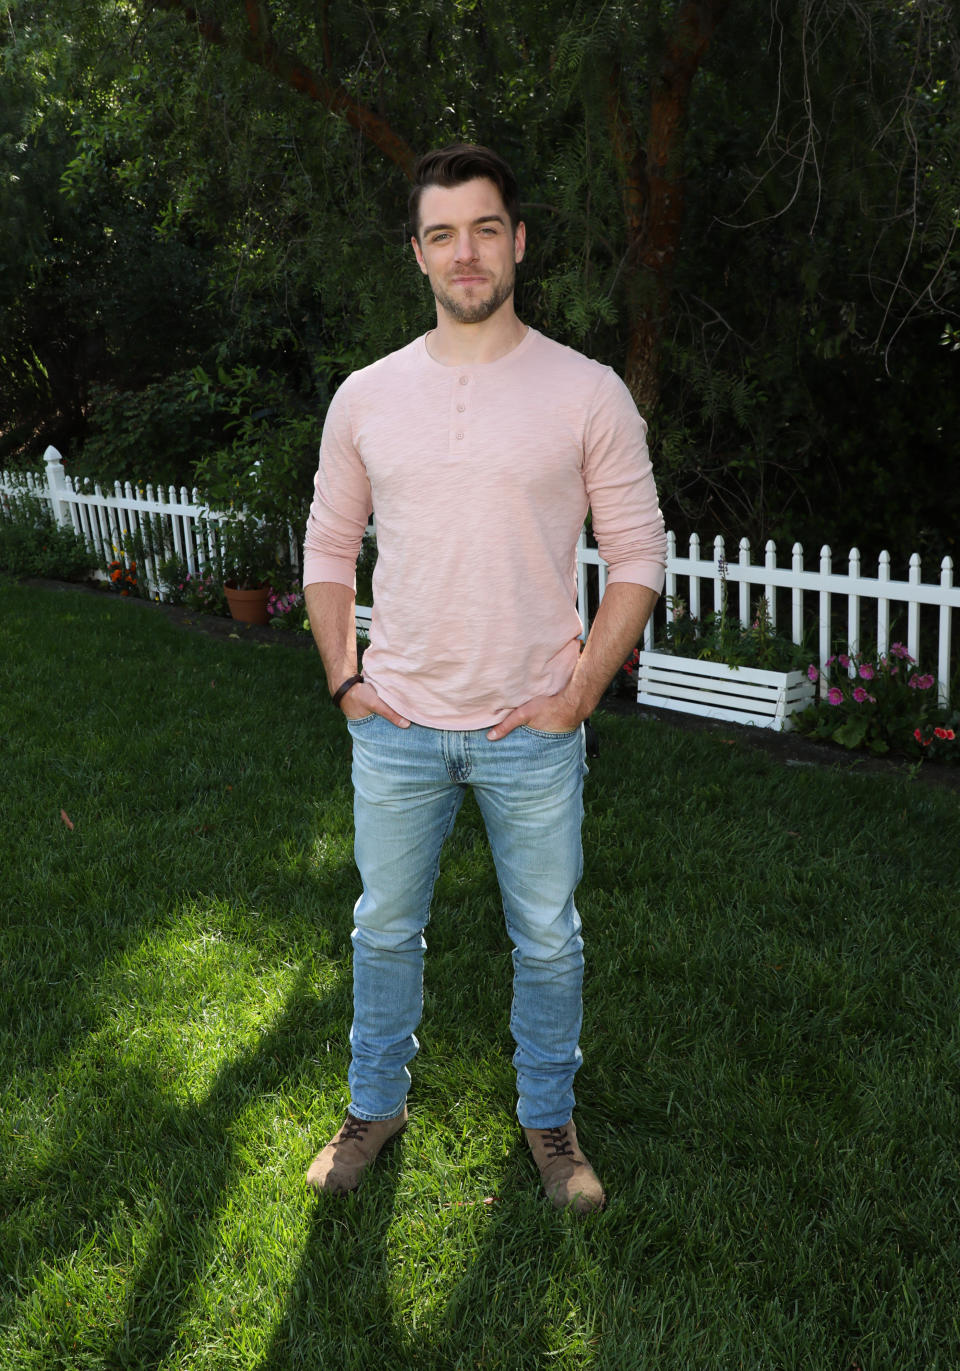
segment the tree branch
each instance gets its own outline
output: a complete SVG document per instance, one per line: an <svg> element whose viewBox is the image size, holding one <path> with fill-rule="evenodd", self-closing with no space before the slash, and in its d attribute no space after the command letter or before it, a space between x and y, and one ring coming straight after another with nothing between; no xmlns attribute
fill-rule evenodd
<svg viewBox="0 0 960 1371"><path fill-rule="evenodd" d="M248 33L239 45L239 51L245 59L269 72L290 87L342 117L412 180L415 154L404 139L380 116L354 99L341 84L330 81L278 46L270 34L265 6L255 0L245 0ZM196 27L204 40L229 48L233 45L219 22L201 15L188 0L145 0L149 7L179 12Z"/></svg>

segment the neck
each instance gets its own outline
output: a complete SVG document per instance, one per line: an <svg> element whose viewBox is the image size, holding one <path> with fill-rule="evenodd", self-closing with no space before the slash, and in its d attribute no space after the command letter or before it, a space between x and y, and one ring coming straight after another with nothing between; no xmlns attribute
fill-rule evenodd
<svg viewBox="0 0 960 1371"><path fill-rule="evenodd" d="M436 362L451 366L490 363L514 350L527 334L527 327L516 315L511 307L508 312L504 306L488 319L476 324L461 324L438 306L436 329L427 334L427 351Z"/></svg>

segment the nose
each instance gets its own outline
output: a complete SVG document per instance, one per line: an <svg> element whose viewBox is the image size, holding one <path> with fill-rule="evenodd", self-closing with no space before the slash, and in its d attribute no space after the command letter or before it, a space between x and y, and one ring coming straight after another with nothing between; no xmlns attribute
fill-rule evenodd
<svg viewBox="0 0 960 1371"><path fill-rule="evenodd" d="M475 260L476 256L475 246L472 237L469 232L463 232L458 235L455 251L455 257L458 262L467 262Z"/></svg>

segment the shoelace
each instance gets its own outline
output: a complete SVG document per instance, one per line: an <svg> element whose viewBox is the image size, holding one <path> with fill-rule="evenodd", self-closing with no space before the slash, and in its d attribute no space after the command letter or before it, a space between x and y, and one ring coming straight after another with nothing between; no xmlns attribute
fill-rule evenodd
<svg viewBox="0 0 960 1371"><path fill-rule="evenodd" d="M348 1113L341 1134L341 1141L363 1141L369 1125L368 1121L361 1120Z"/></svg>
<svg viewBox="0 0 960 1371"><path fill-rule="evenodd" d="M568 1156L573 1157L573 1146L565 1127L555 1127L548 1130L542 1130L541 1136L545 1145L554 1149L550 1154L551 1158L562 1156Z"/></svg>

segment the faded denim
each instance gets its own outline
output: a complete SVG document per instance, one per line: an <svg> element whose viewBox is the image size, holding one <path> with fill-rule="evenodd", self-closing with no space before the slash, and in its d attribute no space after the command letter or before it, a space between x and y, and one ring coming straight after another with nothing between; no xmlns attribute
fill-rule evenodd
<svg viewBox="0 0 960 1371"><path fill-rule="evenodd" d="M400 730L377 714L347 722L352 737L356 860L363 884L353 930L354 1018L351 1031L350 1112L371 1121L392 1118L402 1110L410 1084L409 1064L418 1050L416 1031L422 1014L424 938L442 845L450 832L468 786L472 786L485 823L500 886L507 931L513 945L513 1000L510 1025L515 1044L519 1123L528 1128L549 1128L567 1123L574 1108L573 1078L582 1060L578 1040L582 1016L583 940L573 894L582 874L582 791L586 768L583 729L553 735L522 726L498 742L487 741L485 730L447 731L415 725Z"/></svg>

